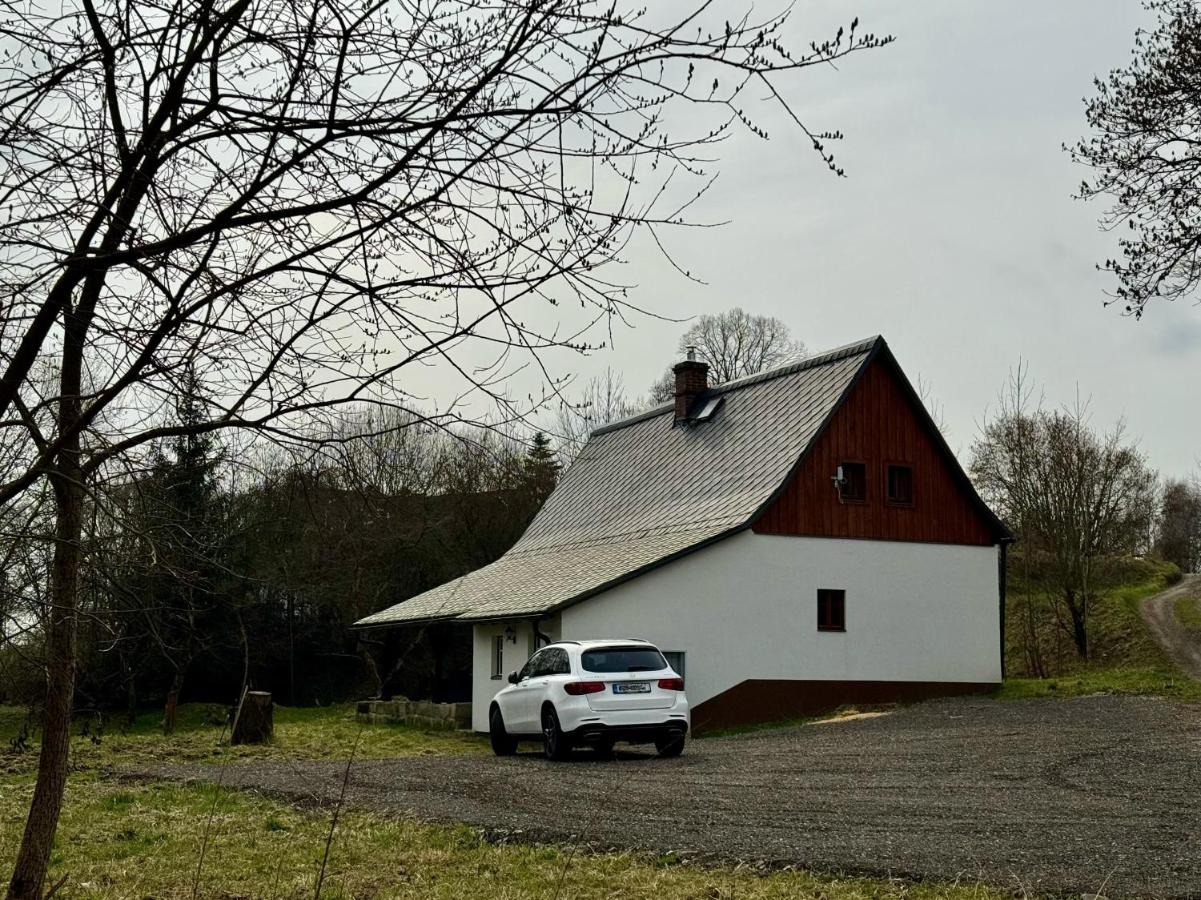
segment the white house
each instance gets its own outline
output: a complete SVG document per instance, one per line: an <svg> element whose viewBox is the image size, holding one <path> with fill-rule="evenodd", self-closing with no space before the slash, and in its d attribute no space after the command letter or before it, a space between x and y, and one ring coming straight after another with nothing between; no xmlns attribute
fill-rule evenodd
<svg viewBox="0 0 1201 900"><path fill-rule="evenodd" d="M695 729L808 714L852 702L874 702L985 690L1001 681L1004 609L1003 553L1011 535L977 495L881 337L877 337L737 381L709 388L705 364L689 360L675 365L676 401L597 430L516 546L493 564L365 618L356 628L451 620L473 627L473 727L485 731L490 698L537 647L551 640L634 637L650 640L666 651L686 680Z"/></svg>

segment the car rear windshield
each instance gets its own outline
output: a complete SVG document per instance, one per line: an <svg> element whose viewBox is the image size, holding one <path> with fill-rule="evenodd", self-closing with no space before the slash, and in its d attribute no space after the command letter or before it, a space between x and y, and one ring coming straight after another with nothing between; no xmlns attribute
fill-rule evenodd
<svg viewBox="0 0 1201 900"><path fill-rule="evenodd" d="M618 673L652 671L657 671L667 668L667 663L658 649L641 647L606 647L584 651L581 658L583 670L596 673Z"/></svg>

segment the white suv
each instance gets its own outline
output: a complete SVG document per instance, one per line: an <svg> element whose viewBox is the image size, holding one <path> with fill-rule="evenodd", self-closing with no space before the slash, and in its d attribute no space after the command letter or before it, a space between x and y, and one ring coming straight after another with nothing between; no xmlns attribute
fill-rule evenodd
<svg viewBox="0 0 1201 900"><path fill-rule="evenodd" d="M497 755L512 755L519 740L542 739L548 759L565 759L574 745L586 744L608 753L617 740L635 743L653 742L661 756L677 756L682 751L690 720L684 682L654 645L642 640L560 641L538 650L519 671L509 674L510 685L497 692L488 712L492 748Z"/></svg>

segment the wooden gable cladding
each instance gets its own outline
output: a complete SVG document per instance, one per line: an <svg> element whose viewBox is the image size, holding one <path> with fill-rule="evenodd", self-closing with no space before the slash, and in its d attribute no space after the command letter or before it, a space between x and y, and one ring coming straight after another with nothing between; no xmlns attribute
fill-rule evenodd
<svg viewBox="0 0 1201 900"><path fill-rule="evenodd" d="M988 545L998 542L995 527L956 471L956 467L915 408L890 356L882 355L872 359L784 489L752 525L757 533ZM866 464L867 498L865 503L842 502L831 479L838 467L846 461ZM888 464L912 466L913 504L904 506L889 504L885 496Z"/></svg>

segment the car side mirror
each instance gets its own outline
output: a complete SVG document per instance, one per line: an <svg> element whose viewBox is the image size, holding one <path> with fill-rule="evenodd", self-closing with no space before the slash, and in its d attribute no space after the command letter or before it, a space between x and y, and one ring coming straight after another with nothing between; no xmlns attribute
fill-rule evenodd
<svg viewBox="0 0 1201 900"><path fill-rule="evenodd" d="M519 681L519 675L517 671L513 671L508 674L508 679L509 683L513 684L517 684Z"/></svg>

